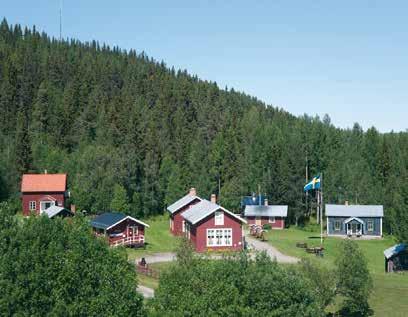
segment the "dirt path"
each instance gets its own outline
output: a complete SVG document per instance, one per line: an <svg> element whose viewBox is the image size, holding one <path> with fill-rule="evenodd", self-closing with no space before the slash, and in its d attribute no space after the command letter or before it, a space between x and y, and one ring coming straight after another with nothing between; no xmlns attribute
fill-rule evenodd
<svg viewBox="0 0 408 317"><path fill-rule="evenodd" d="M175 253L171 252L164 252L160 253L156 253L144 256L145 259L148 264L164 262L169 262L174 261L176 260L176 256ZM135 263L137 263L141 260L141 256L140 258L137 258Z"/></svg>
<svg viewBox="0 0 408 317"><path fill-rule="evenodd" d="M266 252L272 259L276 258L277 263L296 263L300 260L298 258L286 255L277 250L277 249L270 244L266 242L263 242L259 240L248 235L245 238L248 244L254 249L258 251L266 251Z"/></svg>
<svg viewBox="0 0 408 317"><path fill-rule="evenodd" d="M145 286L141 285L139 285L136 290L143 295L144 298L153 298L154 296L154 290Z"/></svg>

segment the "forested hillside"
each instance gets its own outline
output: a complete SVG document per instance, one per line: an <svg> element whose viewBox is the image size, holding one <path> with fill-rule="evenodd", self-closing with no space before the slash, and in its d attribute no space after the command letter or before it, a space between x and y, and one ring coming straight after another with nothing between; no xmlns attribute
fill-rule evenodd
<svg viewBox="0 0 408 317"><path fill-rule="evenodd" d="M304 193L306 156L309 164L309 175L324 172L325 202L342 203L347 199L352 203L385 204L385 229L408 238L408 132L381 134L373 127L366 132L357 124L350 130L338 129L331 124L328 117L322 119L307 116L297 118L282 110L265 104L255 98L226 88L221 90L216 83L202 80L183 71L171 69L141 53L113 48L95 42L59 41L37 31L9 25L4 19L0 26L0 199L18 198L19 183L22 172L68 172L72 203L80 209L95 213L120 205L129 206L129 212L138 216L147 216L164 212L165 206L193 185L203 198L217 192L224 207L238 211L241 197L257 190L259 186L273 204L288 203L291 222L302 220L306 210Z"/></svg>

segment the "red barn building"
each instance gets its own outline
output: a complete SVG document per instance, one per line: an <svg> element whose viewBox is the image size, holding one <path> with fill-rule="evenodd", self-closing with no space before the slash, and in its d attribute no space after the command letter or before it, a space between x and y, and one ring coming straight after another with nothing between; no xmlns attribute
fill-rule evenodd
<svg viewBox="0 0 408 317"><path fill-rule="evenodd" d="M22 205L23 213L26 217L32 213L41 214L45 212L46 209L52 206L58 206L65 207L65 200L68 195L67 188L67 174L24 174L22 178L21 188L22 198Z"/></svg>
<svg viewBox="0 0 408 317"><path fill-rule="evenodd" d="M149 225L139 220L121 213L113 213L109 212L100 215L96 217L91 221L91 225L96 236L105 236L108 240L109 246L117 246L121 245L128 246L144 246L145 242L145 228L150 226Z"/></svg>
<svg viewBox="0 0 408 317"><path fill-rule="evenodd" d="M191 188L188 194L177 201L171 205L167 209L170 214L170 232L174 235L183 235L184 230L185 228L184 223L184 219L181 215L182 213L201 201L202 199L198 197L195 188Z"/></svg>
<svg viewBox="0 0 408 317"><path fill-rule="evenodd" d="M215 203L215 195L212 195L211 202L207 200L202 200L181 214L185 221L185 234L194 246L197 252L214 251L226 251L231 250L236 251L244 249L244 237L242 224L247 222L240 217Z"/></svg>
<svg viewBox="0 0 408 317"><path fill-rule="evenodd" d="M246 205L243 214L249 225L250 224L262 225L269 224L272 229L283 229L285 225L285 219L287 216L288 206L283 205ZM267 200L265 200L266 204L267 204Z"/></svg>

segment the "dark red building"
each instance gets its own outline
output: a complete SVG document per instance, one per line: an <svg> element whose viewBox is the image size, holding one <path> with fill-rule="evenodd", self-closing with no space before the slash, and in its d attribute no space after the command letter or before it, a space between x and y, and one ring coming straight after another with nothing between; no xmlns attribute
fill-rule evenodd
<svg viewBox="0 0 408 317"><path fill-rule="evenodd" d="M170 214L170 222L169 226L170 228L170 232L174 235L182 235L184 231L185 226L184 225L184 219L181 215L182 213L201 201L202 199L198 197L195 188L191 188L188 194L183 197L171 205L167 209Z"/></svg>
<svg viewBox="0 0 408 317"><path fill-rule="evenodd" d="M185 221L185 235L193 244L197 252L214 251L236 251L244 249L244 235L242 225L247 222L240 217L215 203L215 195L213 195L211 201L206 200L202 200L181 214Z"/></svg>
<svg viewBox="0 0 408 317"><path fill-rule="evenodd" d="M262 225L269 224L272 229L283 229L285 226L285 219L287 215L288 206L282 205L246 205L243 214L249 225L250 224Z"/></svg>
<svg viewBox="0 0 408 317"><path fill-rule="evenodd" d="M149 225L139 220L121 213L109 213L100 214L91 221L91 225L95 234L98 236L104 236L108 239L108 243L112 246L117 246L121 245L128 246L144 246L145 242L145 228L150 226Z"/></svg>
<svg viewBox="0 0 408 317"><path fill-rule="evenodd" d="M23 213L26 217L32 213L41 214L48 208L52 206L58 206L65 207L65 200L68 195L67 188L67 174L24 174L22 178L21 188L22 198L22 205Z"/></svg>

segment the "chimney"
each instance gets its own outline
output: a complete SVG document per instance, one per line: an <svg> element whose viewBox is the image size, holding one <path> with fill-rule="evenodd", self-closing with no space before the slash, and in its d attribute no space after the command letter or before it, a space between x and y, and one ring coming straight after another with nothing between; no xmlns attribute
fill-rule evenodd
<svg viewBox="0 0 408 317"><path fill-rule="evenodd" d="M264 205L267 206L268 206L268 200L266 197L264 200Z"/></svg>
<svg viewBox="0 0 408 317"><path fill-rule="evenodd" d="M215 193L214 195L213 193L211 196L211 202L215 204L217 200L216 197Z"/></svg>
<svg viewBox="0 0 408 317"><path fill-rule="evenodd" d="M74 213L76 212L76 206L73 204L71 204L70 207L71 212Z"/></svg>
<svg viewBox="0 0 408 317"><path fill-rule="evenodd" d="M190 196L197 196L196 188L190 188L189 193Z"/></svg>
<svg viewBox="0 0 408 317"><path fill-rule="evenodd" d="M347 199L345 202L345 206L348 206L349 205L349 201Z"/></svg>

